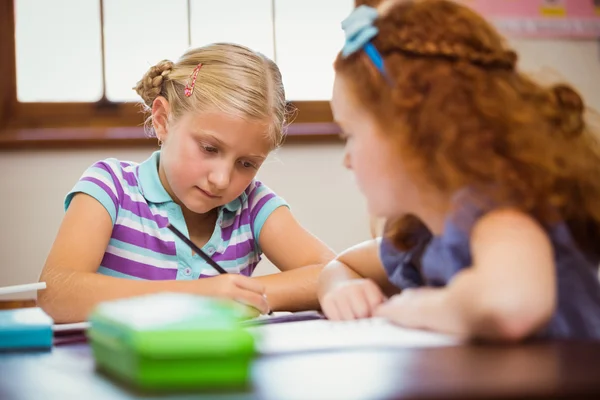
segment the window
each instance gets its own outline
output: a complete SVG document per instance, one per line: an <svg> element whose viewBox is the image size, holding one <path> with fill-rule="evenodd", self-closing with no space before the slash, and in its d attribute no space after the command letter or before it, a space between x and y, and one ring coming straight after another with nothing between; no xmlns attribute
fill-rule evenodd
<svg viewBox="0 0 600 400"><path fill-rule="evenodd" d="M331 124L332 120L328 102L333 80L332 61L344 41L339 22L351 12L353 0L144 0L143 0L8 0L1 11L0 24L1 59L15 60L14 65L1 66L3 75L14 78L0 85L5 94L0 112L0 123L10 129L85 127L133 127L141 125L137 96L131 88L150 66L165 58L174 60L188 48L219 41L236 42L262 52L277 62L282 72L288 98L299 110L296 121L299 125L310 123Z"/></svg>

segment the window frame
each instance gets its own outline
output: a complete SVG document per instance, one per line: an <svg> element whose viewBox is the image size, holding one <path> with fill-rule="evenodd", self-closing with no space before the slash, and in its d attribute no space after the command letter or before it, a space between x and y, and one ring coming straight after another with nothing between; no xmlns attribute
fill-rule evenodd
<svg viewBox="0 0 600 400"><path fill-rule="evenodd" d="M0 69L0 136L0 149L44 148L73 148L107 146L141 146L156 145L155 141L148 138L144 131L143 124L144 118L139 104L114 102L103 100L93 103L76 102L38 103L24 103L17 100L15 24L14 0L0 0ZM296 117L288 128L287 142L330 141L339 139L339 127L333 121L329 101L298 101L290 103L297 109Z"/></svg>

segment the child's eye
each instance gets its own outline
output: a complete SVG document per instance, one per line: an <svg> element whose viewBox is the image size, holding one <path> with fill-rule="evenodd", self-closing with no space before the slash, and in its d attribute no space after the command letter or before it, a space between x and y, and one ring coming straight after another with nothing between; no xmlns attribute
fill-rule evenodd
<svg viewBox="0 0 600 400"><path fill-rule="evenodd" d="M241 161L241 165L245 168L251 168L255 169L257 168L256 164L253 163L248 161Z"/></svg>
<svg viewBox="0 0 600 400"><path fill-rule="evenodd" d="M202 145L203 150L208 153L217 153L218 151L218 149L216 147L208 145Z"/></svg>

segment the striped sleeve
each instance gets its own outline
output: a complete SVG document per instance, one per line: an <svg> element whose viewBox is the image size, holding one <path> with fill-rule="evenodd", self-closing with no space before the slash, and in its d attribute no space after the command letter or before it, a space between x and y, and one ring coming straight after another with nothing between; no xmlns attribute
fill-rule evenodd
<svg viewBox="0 0 600 400"><path fill-rule="evenodd" d="M285 200L278 196L270 189L259 181L253 181L248 189L249 193L248 198L248 207L250 214L250 221L252 228L255 241L258 244L260 233L265 222L275 209L282 206L289 207Z"/></svg>
<svg viewBox="0 0 600 400"><path fill-rule="evenodd" d="M78 193L84 193L89 195L102 204L109 214L114 225L119 207L120 201L123 197L123 188L120 178L121 174L120 165L118 160L108 159L106 160L97 162L86 170L73 188L66 196L64 203L65 212L67 210L74 196Z"/></svg>

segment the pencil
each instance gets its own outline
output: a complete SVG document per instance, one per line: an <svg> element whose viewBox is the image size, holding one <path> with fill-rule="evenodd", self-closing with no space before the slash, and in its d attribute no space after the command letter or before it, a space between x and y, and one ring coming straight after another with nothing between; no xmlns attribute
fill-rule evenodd
<svg viewBox="0 0 600 400"><path fill-rule="evenodd" d="M227 274L228 272L220 266L214 261L196 245L182 233L176 228L172 224L168 223L167 228L169 229L195 252L201 256L208 264L221 274Z"/></svg>
<svg viewBox="0 0 600 400"><path fill-rule="evenodd" d="M213 260L209 256L182 233L176 228L172 224L168 223L167 228L171 230L174 234L190 247L193 251L200 255L208 264L221 274L227 274L228 272L220 266ZM272 315L273 314L272 310L269 310L268 315Z"/></svg>

